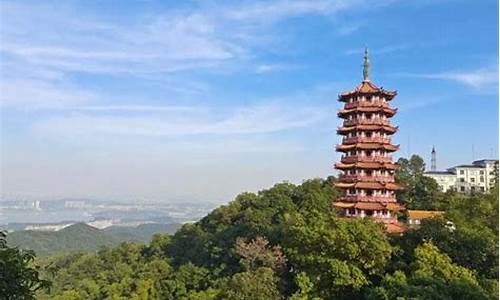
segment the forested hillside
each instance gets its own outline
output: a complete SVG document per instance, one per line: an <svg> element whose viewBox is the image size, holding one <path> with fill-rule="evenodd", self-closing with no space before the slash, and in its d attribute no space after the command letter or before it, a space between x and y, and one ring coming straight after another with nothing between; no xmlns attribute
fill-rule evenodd
<svg viewBox="0 0 500 300"><path fill-rule="evenodd" d="M181 224L144 224L137 227L122 227L112 226L103 230L98 229L83 223L78 223L54 232L34 231L27 230L23 231L17 231L9 234L7 240L10 245L26 249L34 250L38 256L44 256L51 255L63 252L76 251L95 251L102 247L109 246L115 246L124 241L132 241L136 242L149 243L153 235L158 232L169 233L173 233Z"/></svg>
<svg viewBox="0 0 500 300"><path fill-rule="evenodd" d="M195 224L186 224L172 236L164 234L156 235L149 245L127 243L92 254L75 254L53 257L44 261L45 269L42 277L53 283L51 291L38 293L39 299L291 299L397 299L498 299L498 192L482 195L439 194L440 204L446 203L446 217L425 222L419 229L413 229L402 235L387 235L379 225L367 220L348 220L337 218L329 205L338 193L333 187L334 178L309 180L300 185L281 183L258 193L243 193L228 205L220 207ZM446 225L446 220L454 221L455 229Z"/></svg>

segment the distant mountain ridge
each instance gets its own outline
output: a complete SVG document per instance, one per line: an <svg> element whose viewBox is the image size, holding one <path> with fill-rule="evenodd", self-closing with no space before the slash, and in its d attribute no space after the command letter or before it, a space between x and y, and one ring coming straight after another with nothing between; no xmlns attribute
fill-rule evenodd
<svg viewBox="0 0 500 300"><path fill-rule="evenodd" d="M122 242L131 241L135 242L148 243L153 235L157 233L173 233L182 225L177 223L167 224L143 224L136 227L132 227L112 226L102 230L83 223L77 223L60 230L51 232L24 230L10 233L7 237L8 244L12 246L16 246L21 248L34 250L38 256L45 256L63 252L78 251L95 251L102 247L113 246Z"/></svg>

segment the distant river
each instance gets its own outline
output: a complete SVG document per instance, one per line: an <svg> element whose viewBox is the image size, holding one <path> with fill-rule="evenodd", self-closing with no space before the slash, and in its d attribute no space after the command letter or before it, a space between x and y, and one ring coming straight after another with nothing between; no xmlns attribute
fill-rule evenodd
<svg viewBox="0 0 500 300"><path fill-rule="evenodd" d="M35 210L7 209L0 209L0 224L13 223L55 223L65 221L90 221L92 217L89 213L81 210L51 210L39 211Z"/></svg>

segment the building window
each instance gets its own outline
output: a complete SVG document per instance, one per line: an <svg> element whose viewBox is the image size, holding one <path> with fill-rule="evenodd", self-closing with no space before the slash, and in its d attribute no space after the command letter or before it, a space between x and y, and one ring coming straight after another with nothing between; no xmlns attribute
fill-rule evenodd
<svg viewBox="0 0 500 300"><path fill-rule="evenodd" d="M475 191L475 187L471 187L471 192L474 192Z"/></svg>
<svg viewBox="0 0 500 300"><path fill-rule="evenodd" d="M483 193L485 190L485 188L484 187L480 187L480 189Z"/></svg>
<svg viewBox="0 0 500 300"><path fill-rule="evenodd" d="M464 178L460 178L459 181L461 182L465 182L465 179Z"/></svg>
<svg viewBox="0 0 500 300"><path fill-rule="evenodd" d="M460 175L464 175L464 170L460 170Z"/></svg>
<svg viewBox="0 0 500 300"><path fill-rule="evenodd" d="M479 175L484 175L484 171L481 170L479 173L481 174Z"/></svg>
<svg viewBox="0 0 500 300"><path fill-rule="evenodd" d="M480 182L484 182L484 177L482 175L480 178Z"/></svg>
<svg viewBox="0 0 500 300"><path fill-rule="evenodd" d="M475 178L470 178L471 183L472 182L475 182Z"/></svg>
<svg viewBox="0 0 500 300"><path fill-rule="evenodd" d="M461 186L460 189L461 192L464 192L465 191L465 187Z"/></svg>

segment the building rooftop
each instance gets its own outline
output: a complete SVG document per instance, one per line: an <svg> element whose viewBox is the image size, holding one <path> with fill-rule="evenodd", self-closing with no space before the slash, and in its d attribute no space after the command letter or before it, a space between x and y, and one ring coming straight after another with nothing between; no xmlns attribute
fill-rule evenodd
<svg viewBox="0 0 500 300"><path fill-rule="evenodd" d="M451 168L449 169L458 168L483 168L483 166L477 165L467 165L463 164L465 165L458 165Z"/></svg>
<svg viewBox="0 0 500 300"><path fill-rule="evenodd" d="M481 160L477 160L472 163L472 164L476 165L477 164L482 164L490 162L499 162L499 160L497 159L483 159Z"/></svg>
<svg viewBox="0 0 500 300"><path fill-rule="evenodd" d="M456 175L452 172L448 171L426 171L428 172L424 172L424 174L433 175Z"/></svg>
<svg viewBox="0 0 500 300"><path fill-rule="evenodd" d="M415 219L424 219L436 217L441 216L444 214L444 211L437 211L419 210L407 210L407 212L408 218Z"/></svg>

